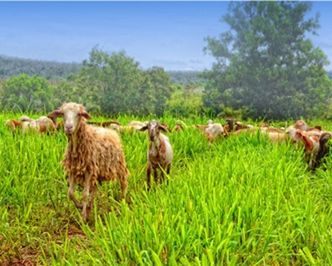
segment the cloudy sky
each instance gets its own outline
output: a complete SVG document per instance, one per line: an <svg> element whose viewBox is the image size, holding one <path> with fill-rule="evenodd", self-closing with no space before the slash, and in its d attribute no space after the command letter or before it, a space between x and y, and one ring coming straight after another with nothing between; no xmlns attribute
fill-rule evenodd
<svg viewBox="0 0 332 266"><path fill-rule="evenodd" d="M208 36L217 36L228 28L219 20L227 11L228 2L0 2L0 54L3 55L45 60L53 60L63 62L80 62L88 57L89 51L96 46L108 52L125 50L128 55L136 59L144 69L155 65L161 66L168 70L200 70L210 67L213 59L202 51L206 44L204 38ZM314 44L321 48L332 62L332 2L313 2L312 14L319 12L321 27L318 31L319 35L312 37ZM332 71L332 63L326 68Z"/></svg>

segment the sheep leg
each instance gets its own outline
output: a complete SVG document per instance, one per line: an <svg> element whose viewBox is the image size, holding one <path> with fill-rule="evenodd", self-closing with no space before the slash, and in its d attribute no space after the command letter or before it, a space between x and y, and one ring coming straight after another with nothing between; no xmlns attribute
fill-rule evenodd
<svg viewBox="0 0 332 266"><path fill-rule="evenodd" d="M150 185L151 179L151 166L152 165L148 164L147 169L147 184L148 190L150 190L150 186L152 185Z"/></svg>
<svg viewBox="0 0 332 266"><path fill-rule="evenodd" d="M165 179L164 170L165 169L161 167L159 168L160 170L160 174L161 178L160 179L160 183L164 181Z"/></svg>
<svg viewBox="0 0 332 266"><path fill-rule="evenodd" d="M89 218L90 214L90 213L92 209L95 195L96 191L96 187L95 185L91 187L90 190L90 201L87 208L87 214Z"/></svg>
<svg viewBox="0 0 332 266"><path fill-rule="evenodd" d="M158 178L157 167L154 167L153 170L154 177L155 183L158 183Z"/></svg>
<svg viewBox="0 0 332 266"><path fill-rule="evenodd" d="M80 208L80 210L83 206L76 198L74 193L75 183L73 178L69 177L68 181L69 183L68 195L69 197L74 203L76 207L76 208Z"/></svg>
<svg viewBox="0 0 332 266"><path fill-rule="evenodd" d="M90 188L91 184L90 183L91 179L87 177L85 177L84 186L83 195L82 199L83 205L82 214L84 221L87 221L88 219L88 213L89 215L87 208L88 210L88 205L92 204L91 203L90 194Z"/></svg>
<svg viewBox="0 0 332 266"><path fill-rule="evenodd" d="M170 174L171 164L169 164L166 169L166 172L168 176Z"/></svg>
<svg viewBox="0 0 332 266"><path fill-rule="evenodd" d="M120 179L121 195L121 199L126 199L127 190L128 184L127 178L124 178Z"/></svg>

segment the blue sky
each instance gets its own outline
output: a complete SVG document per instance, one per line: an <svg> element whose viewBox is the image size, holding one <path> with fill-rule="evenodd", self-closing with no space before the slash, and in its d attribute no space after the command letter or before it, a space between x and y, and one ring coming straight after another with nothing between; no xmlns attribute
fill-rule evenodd
<svg viewBox="0 0 332 266"><path fill-rule="evenodd" d="M161 66L168 70L200 70L210 67L213 59L202 51L205 44L204 38L208 36L217 36L228 27L219 20L227 11L228 2L0 2L0 54L18 57L65 62L80 62L88 57L89 52L96 44L100 48L109 52L125 50L128 55L136 59L144 69L155 65ZM312 12L319 12L321 28L318 30L319 36L313 36L314 43L321 48L332 62L332 2L314 2ZM332 63L326 68L332 71Z"/></svg>

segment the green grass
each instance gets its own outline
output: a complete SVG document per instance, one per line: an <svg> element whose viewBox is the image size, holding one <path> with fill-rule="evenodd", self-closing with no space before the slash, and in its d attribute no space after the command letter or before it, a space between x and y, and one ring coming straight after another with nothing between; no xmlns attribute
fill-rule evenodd
<svg viewBox="0 0 332 266"><path fill-rule="evenodd" d="M197 129L168 134L175 152L174 164L167 184L154 185L152 190L147 193L145 177L147 140L145 133L123 134L122 138L128 166L130 171L128 203L115 201L120 189L117 183L103 183L97 194L92 221L88 224L83 223L79 212L67 197L67 185L64 172L60 164L66 144L66 137L60 133L53 135L20 134L12 135L3 125L4 120L15 116L11 114L1 114L0 119L0 264L33 263L44 265L237 265L332 265L332 181L331 174L332 158L327 159L326 170L318 169L314 174L307 171L302 152L289 144L274 145L258 134L236 136L221 140L210 147ZM206 118L187 119L188 124L203 123ZM176 118L166 117L162 121L175 124ZM125 123L134 118L121 116L118 121ZM332 129L327 122L321 122L325 128Z"/></svg>

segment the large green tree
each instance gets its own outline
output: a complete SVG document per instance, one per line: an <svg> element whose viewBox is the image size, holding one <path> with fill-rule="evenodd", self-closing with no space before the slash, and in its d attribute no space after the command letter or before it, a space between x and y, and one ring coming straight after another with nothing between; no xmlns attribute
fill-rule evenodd
<svg viewBox="0 0 332 266"><path fill-rule="evenodd" d="M129 113L142 114L152 112L153 107L152 102L149 98L151 87L147 85L142 71L139 67L139 64L133 59L129 57L123 52L109 54L103 51L97 49L93 49L88 60L83 63L83 66L79 74L76 78L77 83L91 91L91 94L96 96L94 100L100 106L101 112L106 114Z"/></svg>
<svg viewBox="0 0 332 266"><path fill-rule="evenodd" d="M331 82L328 78L324 66L328 63L325 54L318 48L314 47L309 37L318 27L318 16L311 18L307 14L311 7L311 3L305 2L240 2L230 4L228 14L222 19L229 25L229 30L223 33L217 38L208 37L206 50L216 59L211 71L206 71L205 76L208 80L205 90L204 104L215 112L220 112L226 107L237 109L246 109L251 117L261 117L279 119L303 116L316 116L322 114L331 96Z"/></svg>
<svg viewBox="0 0 332 266"><path fill-rule="evenodd" d="M79 74L74 77L73 79L78 87L84 88L90 92L85 96L86 101L96 103L100 107L100 111L105 114L112 114L125 113L142 115L155 113L160 115L164 112L166 100L170 97L171 91L171 85L169 75L161 68L152 68L146 71L140 68L139 63L132 58L128 56L123 52L109 54L98 49L93 49L88 60L84 62Z"/></svg>
<svg viewBox="0 0 332 266"><path fill-rule="evenodd" d="M166 103L167 101L170 97L172 92L172 88L170 79L169 75L165 72L163 68L159 67L154 67L145 71L146 79L150 82L150 86L152 87L152 98L154 106L154 113L158 115L162 115L164 112L166 107Z"/></svg>

